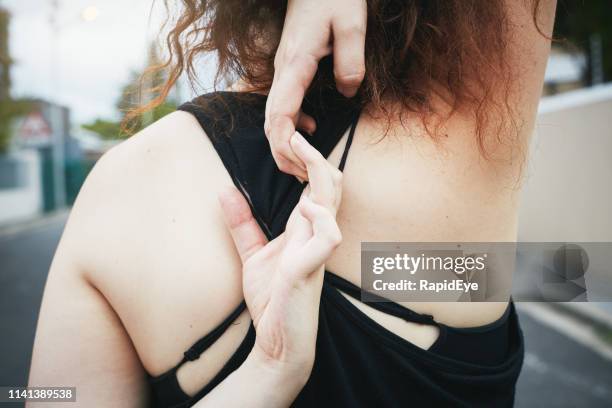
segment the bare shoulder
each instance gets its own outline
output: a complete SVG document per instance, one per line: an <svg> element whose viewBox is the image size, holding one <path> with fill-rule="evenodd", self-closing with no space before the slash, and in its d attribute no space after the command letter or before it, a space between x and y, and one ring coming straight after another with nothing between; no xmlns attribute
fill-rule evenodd
<svg viewBox="0 0 612 408"><path fill-rule="evenodd" d="M96 279L107 266L109 253L115 256L128 255L132 259L139 249L144 250L162 234L179 235L188 231L180 229L191 221L186 218L213 212L220 214L216 200L216 193L220 187L230 182L221 162L204 132L190 114L183 112L176 112L167 116L111 149L97 162L87 179L75 203L66 232L67 238L78 236L80 242L86 237L98 243L95 248L79 247L78 255L89 278ZM129 240L131 245L125 245Z"/></svg>
<svg viewBox="0 0 612 408"><path fill-rule="evenodd" d="M75 204L63 238L64 245L78 262L85 277L104 295L123 323L147 371L158 374L180 360L183 351L218 324L242 299L240 263L224 223L217 197L218 191L233 183L210 141L193 116L184 112L174 112L112 149L101 158L89 176Z"/></svg>

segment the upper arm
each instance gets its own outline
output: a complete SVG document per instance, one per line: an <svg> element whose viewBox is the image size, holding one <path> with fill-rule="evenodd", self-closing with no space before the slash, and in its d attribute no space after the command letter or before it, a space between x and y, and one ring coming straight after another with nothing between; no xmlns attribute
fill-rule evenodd
<svg viewBox="0 0 612 408"><path fill-rule="evenodd" d="M83 185L72 211L53 261L45 289L35 341L29 384L77 386L77 400L87 406L131 406L146 405L148 395L146 373L157 375L172 367L182 358L183 351L216 326L242 299L240 261L222 219L216 192L233 183L214 149L192 116L184 112L174 112L115 148L100 159ZM177 375L184 390L197 390L219 371L243 339L248 327L248 316L242 316L239 324L233 325L207 352L207 358L183 366Z"/></svg>
<svg viewBox="0 0 612 408"><path fill-rule="evenodd" d="M512 80L516 87L509 102L518 109L517 113L521 116L515 119L524 124L522 129L528 138L531 132L543 86L546 66L548 60L556 8L556 0L541 0L534 4L538 6L535 11L531 5L532 1L507 0L510 26L510 36L508 56L511 65L514 70Z"/></svg>
<svg viewBox="0 0 612 408"><path fill-rule="evenodd" d="M48 275L38 321L28 384L30 386L75 386L78 404L84 406L145 406L147 395L145 373L131 341L119 318L103 295L89 281L84 272L79 247L85 245L95 245L95 240L78 233L80 224L85 224L87 218L95 216L89 205L78 202L86 202L99 190L96 180L100 169L93 169L74 208L55 255ZM91 231L90 236L95 235L95 231Z"/></svg>

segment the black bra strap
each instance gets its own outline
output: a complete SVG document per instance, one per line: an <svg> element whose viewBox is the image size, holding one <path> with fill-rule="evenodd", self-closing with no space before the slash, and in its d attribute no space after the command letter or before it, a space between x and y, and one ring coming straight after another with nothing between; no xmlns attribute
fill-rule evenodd
<svg viewBox="0 0 612 408"><path fill-rule="evenodd" d="M205 336L199 340L184 353L184 357L179 366L188 361L192 361L198 359L202 353L212 345L215 341L219 339L226 330L246 308L246 304L244 299L239 306L220 324Z"/></svg>
<svg viewBox="0 0 612 408"><path fill-rule="evenodd" d="M360 115L360 111L357 112L351 126L345 146L340 162L338 168L341 171L343 171L345 166L348 155L348 153L352 143L354 134L359 120Z"/></svg>
<svg viewBox="0 0 612 408"><path fill-rule="evenodd" d="M165 388L182 390L178 384L175 374L182 365L189 361L193 361L199 358L201 354L213 344L217 340L218 340L225 331L237 318L246 308L246 302L243 300L231 314L210 332L195 343L185 352L181 361L173 367L165 372L157 376L146 375L151 383L171 383Z"/></svg>
<svg viewBox="0 0 612 408"><path fill-rule="evenodd" d="M368 296L375 300L364 303L380 311L403 319L407 321L423 324L437 324L431 315L420 314L387 299L381 297L375 294L369 293ZM359 301L361 301L361 289L350 282L339 276L327 271L324 278L335 287ZM348 136L345 146L338 168L341 172L344 170L346 162L360 116L361 112L358 110L355 115Z"/></svg>
<svg viewBox="0 0 612 408"><path fill-rule="evenodd" d="M367 293L372 300L363 303L382 312L402 319L411 322L422 324L437 325L437 323L431 315L418 313L412 310L373 293ZM347 294L357 300L361 302L361 288L355 285L351 282L326 270L325 276L325 280L340 291Z"/></svg>

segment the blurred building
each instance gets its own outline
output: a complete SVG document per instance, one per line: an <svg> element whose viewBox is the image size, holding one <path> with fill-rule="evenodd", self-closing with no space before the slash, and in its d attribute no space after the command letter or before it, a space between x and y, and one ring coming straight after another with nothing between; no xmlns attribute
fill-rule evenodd
<svg viewBox="0 0 612 408"><path fill-rule="evenodd" d="M72 129L70 139L74 141L79 147L84 159L88 161L95 162L107 151L112 147L122 142L122 139L114 139L110 140L102 138L98 133L88 130L81 126L77 126Z"/></svg>
<svg viewBox="0 0 612 408"><path fill-rule="evenodd" d="M22 116L13 119L11 124L12 134L8 150L0 156L0 223L9 223L61 208L66 205L67 152L69 143L70 113L69 109L44 100L35 99L18 101L28 105L28 112Z"/></svg>
<svg viewBox="0 0 612 408"><path fill-rule="evenodd" d="M543 94L550 95L573 90L586 86L584 79L587 62L584 52L577 50L570 52L557 47L552 47L545 74Z"/></svg>
<svg viewBox="0 0 612 408"><path fill-rule="evenodd" d="M70 128L70 109L48 101L38 99L27 100L30 109L29 113L16 120L14 124L14 133L12 141L13 147L18 150L33 149L39 153L41 161L42 195L42 210L48 212L65 206L66 202L65 174L64 165Z"/></svg>
<svg viewBox="0 0 612 408"><path fill-rule="evenodd" d="M11 66L13 62L9 50L9 33L10 13L0 6L0 225L31 218L41 214L63 208L73 202L91 165L90 161L84 160L83 150L77 140L70 137L70 109L53 102L35 98L15 99L11 97Z"/></svg>

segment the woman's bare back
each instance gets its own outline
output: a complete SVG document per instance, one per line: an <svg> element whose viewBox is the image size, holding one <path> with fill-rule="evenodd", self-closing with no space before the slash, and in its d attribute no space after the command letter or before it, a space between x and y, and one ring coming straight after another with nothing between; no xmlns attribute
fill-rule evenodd
<svg viewBox="0 0 612 408"><path fill-rule="evenodd" d="M176 111L105 154L90 175L74 207L51 268L39 320L30 385L51 385L41 365L65 367L53 377L59 386L68 383L78 386L82 404L96 401L96 390L114 389L119 400L145 403L145 372L156 376L178 363L186 349L228 316L242 300L241 264L221 215L217 194L232 182L218 155L197 121L188 113ZM397 134L375 143L381 137L381 124L367 115L361 117L344 174L343 200L337 217L344 239L325 267L352 282L360 283L360 241L512 241L516 239L516 217L519 191L520 163L504 161L483 162L475 145L472 119L457 115L446 124L449 137L435 144L418 125L407 129L393 127ZM247 333L251 319L246 311L200 358L181 367L177 375L181 386L188 394L194 394L221 369ZM519 142L525 149L531 132L549 44L530 31L522 34L526 51L522 76L526 91L513 102L519 106L524 127ZM407 303L415 311L434 315L436 320L454 327L479 326L498 319L505 309L505 304ZM403 321L355 302L365 313L392 331L425 349L437 339L437 329ZM337 165L346 138L341 139L328 160Z"/></svg>
<svg viewBox="0 0 612 408"><path fill-rule="evenodd" d="M222 219L216 194L233 183L207 136L189 113L177 112L115 148L102 159L90 177L75 207L62 241L60 255L80 254L77 259L86 280L97 289L117 316L146 371L157 376L179 362L184 351L228 316L242 300L241 265ZM360 278L360 241L506 241L514 239L516 224L516 190L505 173L492 181L489 168L476 165L470 147L463 148L460 134L444 146L437 145L424 135L389 137L378 143L378 124L364 114L359 123L344 174L343 201L337 218L345 239L326 265L327 269L357 284ZM248 330L250 318L245 311L222 337L196 361L187 363L178 372L179 383L188 394L193 394L213 378L237 348ZM416 311L433 315L438 321L454 326L479 326L495 320L505 311L505 304L476 304L412 303L406 305ZM407 322L354 302L379 323L425 349L435 341L438 332L434 327ZM338 164L346 134L328 158L331 163ZM51 275L63 263L61 255L54 263ZM81 330L89 332L88 322Z"/></svg>

